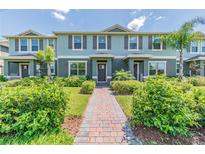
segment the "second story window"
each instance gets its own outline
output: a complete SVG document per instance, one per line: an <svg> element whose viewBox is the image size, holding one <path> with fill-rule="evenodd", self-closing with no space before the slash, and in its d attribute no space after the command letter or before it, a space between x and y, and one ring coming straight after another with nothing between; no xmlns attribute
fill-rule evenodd
<svg viewBox="0 0 205 154"><path fill-rule="evenodd" d="M137 43L138 39L137 36L130 36L129 39L129 46L128 44L129 49L133 50L137 50L138 48Z"/></svg>
<svg viewBox="0 0 205 154"><path fill-rule="evenodd" d="M73 49L82 49L82 37L79 35L74 35L73 38Z"/></svg>
<svg viewBox="0 0 205 154"><path fill-rule="evenodd" d="M205 52L205 40L203 40L202 43L202 50L201 50L204 54Z"/></svg>
<svg viewBox="0 0 205 154"><path fill-rule="evenodd" d="M55 49L55 43L54 39L48 39L48 46L53 47L51 48Z"/></svg>
<svg viewBox="0 0 205 154"><path fill-rule="evenodd" d="M152 39L153 43L153 49L156 50L161 50L162 48L162 42L160 38L160 36L153 36L153 41Z"/></svg>
<svg viewBox="0 0 205 154"><path fill-rule="evenodd" d="M37 39L32 39L31 42L31 49L34 53L35 52L39 50L39 40Z"/></svg>
<svg viewBox="0 0 205 154"><path fill-rule="evenodd" d="M198 42L197 41L193 41L192 43L191 41L191 52L193 53L197 53L198 51Z"/></svg>
<svg viewBox="0 0 205 154"><path fill-rule="evenodd" d="M28 51L28 40L26 39L21 39L20 42L20 51Z"/></svg>
<svg viewBox="0 0 205 154"><path fill-rule="evenodd" d="M98 37L98 49L107 49L107 43L106 43L107 41L107 37L105 35L101 35L99 36Z"/></svg>

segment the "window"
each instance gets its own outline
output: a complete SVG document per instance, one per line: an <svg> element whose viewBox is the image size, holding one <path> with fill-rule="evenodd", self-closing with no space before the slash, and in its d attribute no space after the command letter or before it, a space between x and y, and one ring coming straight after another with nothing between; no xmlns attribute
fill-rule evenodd
<svg viewBox="0 0 205 154"><path fill-rule="evenodd" d="M51 69L51 74L54 75L55 75L55 64L53 63L50 65Z"/></svg>
<svg viewBox="0 0 205 154"><path fill-rule="evenodd" d="M39 76L40 76L40 72L41 72L40 68L40 64L36 64L36 75Z"/></svg>
<svg viewBox="0 0 205 154"><path fill-rule="evenodd" d="M48 46L53 47L51 48L55 49L55 43L54 39L48 39Z"/></svg>
<svg viewBox="0 0 205 154"><path fill-rule="evenodd" d="M28 43L27 39L21 39L20 42L20 51L28 51L28 44L26 43Z"/></svg>
<svg viewBox="0 0 205 154"><path fill-rule="evenodd" d="M39 45L39 40L35 39L32 39L31 42L32 45L32 49L30 50L34 51L38 51Z"/></svg>
<svg viewBox="0 0 205 154"><path fill-rule="evenodd" d="M69 66L70 70L69 74L70 76L75 75L80 75L85 76L87 74L86 69L87 67L86 66L87 62L69 62Z"/></svg>
<svg viewBox="0 0 205 154"><path fill-rule="evenodd" d="M79 35L74 35L73 38L73 49L82 49L82 37Z"/></svg>
<svg viewBox="0 0 205 154"><path fill-rule="evenodd" d="M176 73L179 74L180 64L178 61L176 64Z"/></svg>
<svg viewBox="0 0 205 154"><path fill-rule="evenodd" d="M159 36L154 36L153 39L153 49L157 49L161 50L162 48L162 42Z"/></svg>
<svg viewBox="0 0 205 154"><path fill-rule="evenodd" d="M198 52L198 42L197 41L193 41L192 43L191 41L191 52L196 53Z"/></svg>
<svg viewBox="0 0 205 154"><path fill-rule="evenodd" d="M98 36L98 49L107 49L107 42L106 44L107 40L107 37L102 35L100 36Z"/></svg>
<svg viewBox="0 0 205 154"><path fill-rule="evenodd" d="M202 43L202 52L204 52L205 54L205 40L203 40Z"/></svg>
<svg viewBox="0 0 205 154"><path fill-rule="evenodd" d="M149 75L153 75L158 74L158 75L162 74L166 74L166 62L164 61L151 61L153 62L149 62Z"/></svg>
<svg viewBox="0 0 205 154"><path fill-rule="evenodd" d="M137 36L130 36L129 39L129 49L133 50L134 48L135 50L138 49L137 44L137 40L138 40Z"/></svg>

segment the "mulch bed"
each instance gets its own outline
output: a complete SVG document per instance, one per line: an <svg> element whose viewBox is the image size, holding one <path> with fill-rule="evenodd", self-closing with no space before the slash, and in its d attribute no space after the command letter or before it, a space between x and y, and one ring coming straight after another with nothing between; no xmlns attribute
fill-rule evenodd
<svg viewBox="0 0 205 154"><path fill-rule="evenodd" d="M76 136L79 130L82 120L82 118L78 117L65 117L64 122L62 125L62 128L66 129L69 133L70 134L74 136Z"/></svg>
<svg viewBox="0 0 205 154"><path fill-rule="evenodd" d="M205 127L201 128L195 128L190 130L191 134L191 136L190 137L172 136L169 135L161 132L159 129L152 127L138 126L134 129L134 133L143 143L144 144L163 144L174 145L179 144L190 145L195 144L204 145L205 143Z"/></svg>

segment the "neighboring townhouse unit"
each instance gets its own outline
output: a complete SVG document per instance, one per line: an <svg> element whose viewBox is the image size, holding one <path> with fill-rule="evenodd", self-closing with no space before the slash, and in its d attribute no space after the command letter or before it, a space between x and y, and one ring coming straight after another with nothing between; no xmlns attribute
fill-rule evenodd
<svg viewBox="0 0 205 154"><path fill-rule="evenodd" d="M3 57L8 56L8 50L9 52L8 44L8 40L0 40L0 75L2 75L4 71L4 64Z"/></svg>
<svg viewBox="0 0 205 154"><path fill-rule="evenodd" d="M55 63L52 67L52 71L53 75L62 76L81 75L85 75L92 79L97 81L97 83L105 83L110 81L115 71L120 69L129 70L134 75L136 79L141 81L148 76L156 74L156 72L170 76L176 76L178 71L177 64L178 55L176 51L166 45L166 43L160 39L160 35L165 35L168 33L140 32L135 32L119 25L114 25L100 32L83 32L55 31L53 36L46 36L30 30L14 36L6 36L9 40L9 56L4 59L5 67L4 71L5 75L11 78L39 75L40 66L36 60L35 54L39 49L43 50L48 46L54 46L56 58ZM187 56L185 65L187 74L190 72L188 66L191 59ZM192 52L187 52L185 55L192 55L194 46L191 46ZM200 74L204 76L204 71ZM202 53L203 48L199 51ZM200 48L203 47L202 43ZM204 63L200 61L200 63Z"/></svg>

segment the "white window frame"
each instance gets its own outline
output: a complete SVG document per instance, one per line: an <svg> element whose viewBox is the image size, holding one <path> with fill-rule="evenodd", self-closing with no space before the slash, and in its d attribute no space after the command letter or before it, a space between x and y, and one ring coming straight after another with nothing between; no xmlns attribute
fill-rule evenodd
<svg viewBox="0 0 205 154"><path fill-rule="evenodd" d="M179 75L179 73L177 73L177 65L179 64L180 66L180 62L178 60L176 63L176 75Z"/></svg>
<svg viewBox="0 0 205 154"><path fill-rule="evenodd" d="M164 71L164 75L168 74L165 72L167 71L166 67L167 61L148 61L148 77L150 75L150 71L149 64L152 63L164 63L165 65Z"/></svg>
<svg viewBox="0 0 205 154"><path fill-rule="evenodd" d="M133 51L138 51L139 49L139 39L138 35L129 35L128 38L128 50ZM137 39L137 43L136 41L137 45L137 48L135 49L131 49L130 46L130 38L132 37L136 37Z"/></svg>
<svg viewBox="0 0 205 154"><path fill-rule="evenodd" d="M29 43L29 39L25 38L21 38L20 40L19 38L19 52L23 53L27 53L31 51L28 50L30 50ZM27 51L21 51L21 40L27 40Z"/></svg>
<svg viewBox="0 0 205 154"><path fill-rule="evenodd" d="M199 47L199 43L200 45L199 41L192 41L190 47L190 53L192 54L196 54L200 52L199 50L200 48ZM192 42L197 42L197 52L192 52Z"/></svg>
<svg viewBox="0 0 205 154"><path fill-rule="evenodd" d="M97 35L97 50L107 50L107 40L107 35ZM105 49L99 49L99 36L105 36L105 45L106 43L105 47L106 47Z"/></svg>
<svg viewBox="0 0 205 154"><path fill-rule="evenodd" d="M53 48L55 51L55 39L47 39L47 46L51 46L49 44L49 40L53 40Z"/></svg>
<svg viewBox="0 0 205 154"><path fill-rule="evenodd" d="M163 49L163 42L160 37L161 36L156 35L154 36L152 36L152 50L155 51L162 51ZM155 37L159 37L160 39L160 49L154 49L154 41Z"/></svg>
<svg viewBox="0 0 205 154"><path fill-rule="evenodd" d="M52 73L51 71L51 75L55 75L55 62L50 64L54 66L54 72Z"/></svg>
<svg viewBox="0 0 205 154"><path fill-rule="evenodd" d="M79 51L83 50L83 35L72 35L72 50L81 50ZM80 36L81 38L81 48L79 49L75 49L74 46L74 37L76 36Z"/></svg>
<svg viewBox="0 0 205 154"><path fill-rule="evenodd" d="M205 44L205 40L202 40L201 43L201 53L204 54L205 54L205 52L202 51L203 47L202 45L204 41ZM205 46L204 45L204 47L205 47Z"/></svg>
<svg viewBox="0 0 205 154"><path fill-rule="evenodd" d="M39 39L32 38L34 39L30 39L30 51L35 53L39 51L36 51L32 51L32 40L37 40L38 42L38 50L39 50L40 45L39 41L40 43Z"/></svg>
<svg viewBox="0 0 205 154"><path fill-rule="evenodd" d="M69 68L68 72L68 76L69 76L72 74L70 73L71 69L70 68L72 67L70 67L72 63L85 63L85 76L87 76L87 61L68 61L68 70ZM77 76L79 76L78 71L79 71L78 68L78 64L77 67Z"/></svg>

